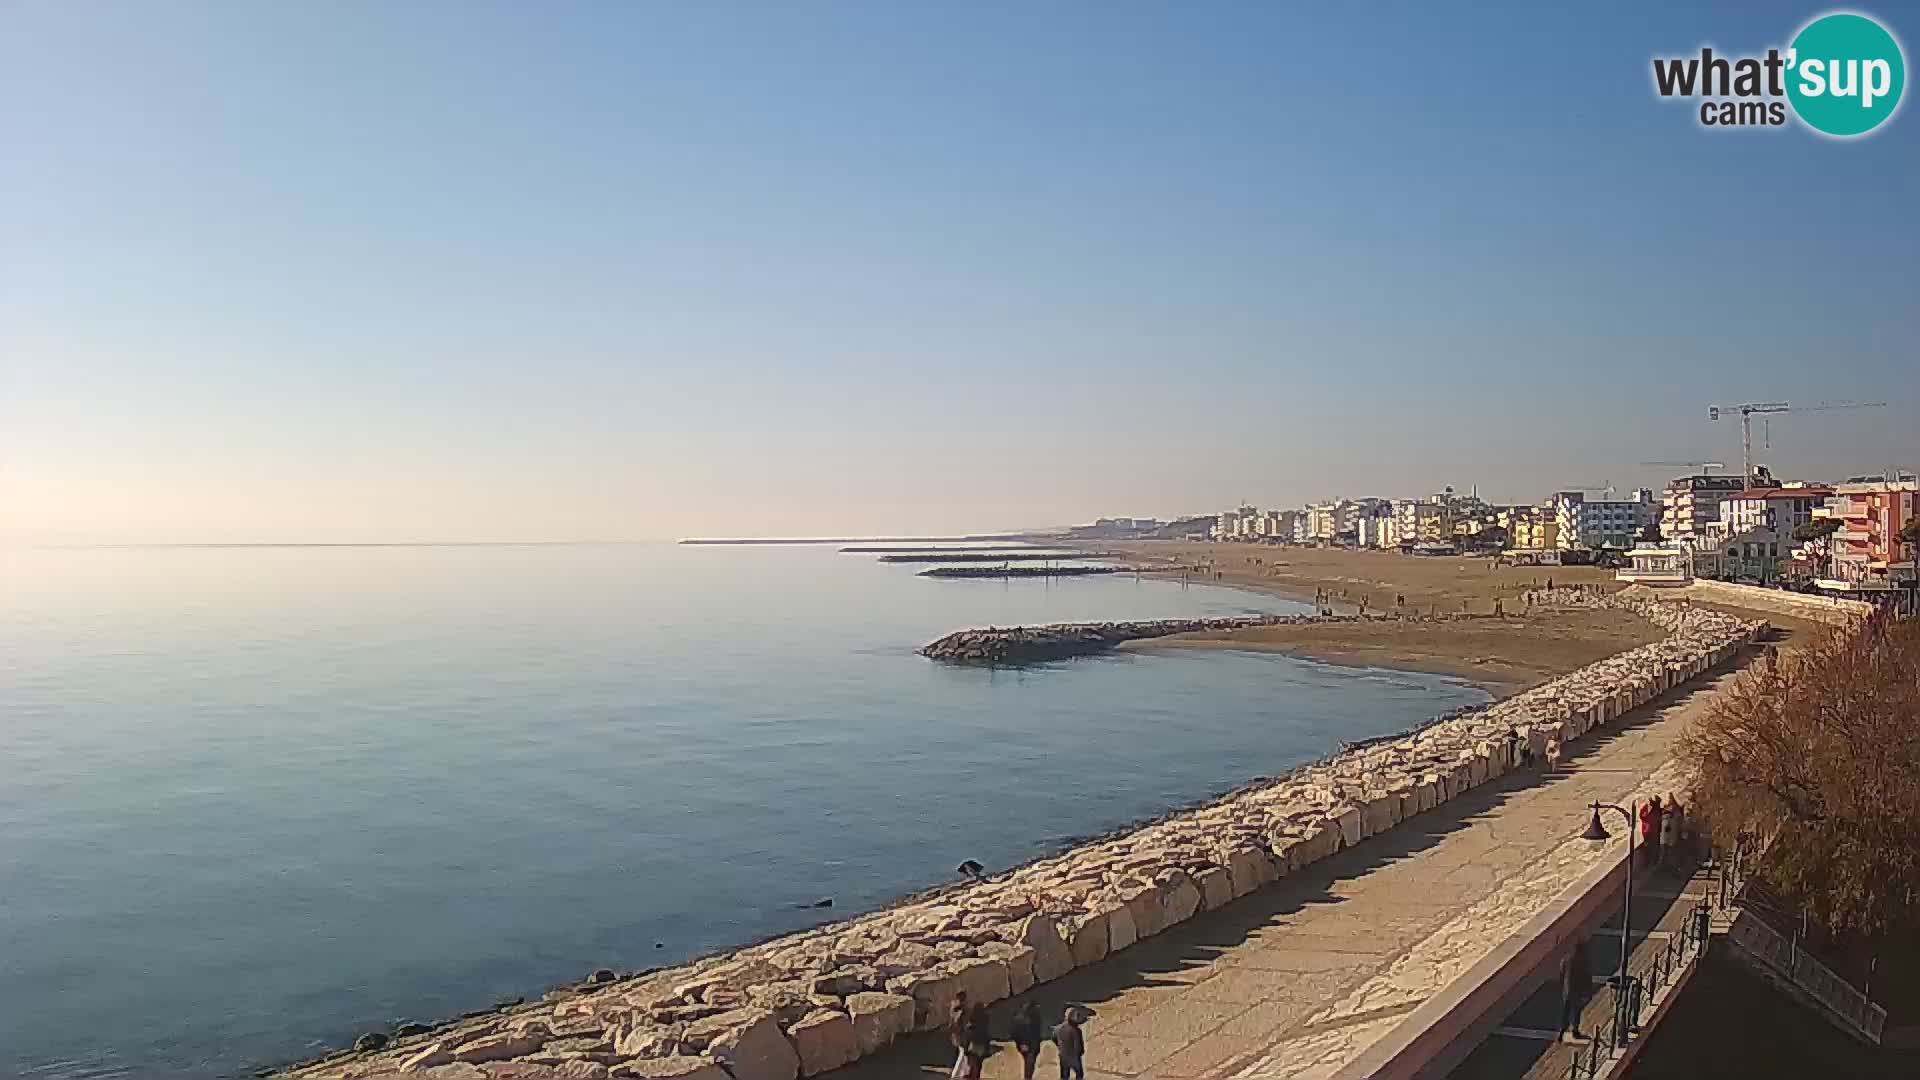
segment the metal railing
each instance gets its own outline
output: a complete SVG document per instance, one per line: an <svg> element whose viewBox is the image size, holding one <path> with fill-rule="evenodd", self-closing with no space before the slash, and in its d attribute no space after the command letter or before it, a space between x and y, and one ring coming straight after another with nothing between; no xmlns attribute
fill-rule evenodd
<svg viewBox="0 0 1920 1080"><path fill-rule="evenodd" d="M1575 1031L1588 1041L1576 1046L1566 1069L1561 1074L1563 1080L1597 1080L1610 1066L1615 1055L1639 1034L1643 1020L1653 1011L1662 995L1706 949L1711 937L1711 902L1703 899L1691 908L1680 931L1658 946L1647 940L1630 958L1624 982L1619 974L1612 975L1601 992L1605 1017L1591 1034Z"/></svg>
<svg viewBox="0 0 1920 1080"><path fill-rule="evenodd" d="M1833 1013L1853 1026L1874 1044L1880 1041L1887 1011L1799 946L1798 941L1781 934L1752 913L1744 913L1732 922L1728 934L1729 940L1782 976Z"/></svg>
<svg viewBox="0 0 1920 1080"><path fill-rule="evenodd" d="M1887 1011L1809 952L1800 943L1801 931L1796 929L1791 936L1774 928L1769 918L1787 925L1803 922L1765 889L1748 887L1748 878L1766 844L1765 838L1745 833L1736 840L1734 853L1724 861L1717 905L1731 917L1727 931L1728 941L1778 974L1875 1044L1880 1043Z"/></svg>

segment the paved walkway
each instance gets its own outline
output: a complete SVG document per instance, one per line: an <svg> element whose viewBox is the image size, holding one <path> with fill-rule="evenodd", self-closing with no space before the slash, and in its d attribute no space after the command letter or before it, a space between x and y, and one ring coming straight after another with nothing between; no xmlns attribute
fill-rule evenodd
<svg viewBox="0 0 1920 1080"><path fill-rule="evenodd" d="M1575 1026L1581 1035L1569 1041L1558 1034L1562 1002L1556 957L1541 986L1450 1074L1450 1080L1565 1080L1570 1074L1573 1056L1588 1053L1588 1036L1612 1024L1613 996L1603 988L1620 966L1620 913L1616 908L1585 943L1593 985ZM1696 903L1712 898L1718 885L1717 871L1702 862L1697 852L1682 852L1663 869L1637 879L1632 906L1633 929L1629 970L1640 975L1673 938L1684 935Z"/></svg>
<svg viewBox="0 0 1920 1080"><path fill-rule="evenodd" d="M1535 915L1601 857L1601 846L1578 840L1594 800L1617 802L1679 787L1669 754L1675 738L1711 695L1697 682L1574 744L1557 772L1530 770L1508 775L1273 885L1031 993L1054 1020L1067 1002L1083 1003L1094 1015L1087 1028L1089 1078L1318 1078L1330 1076ZM921 1035L831 1075L837 1080L886 1080L946 1073L953 1053L938 1035ZM1020 1077L1020 1058L1003 1044L985 1069L989 1080ZM1058 1076L1051 1045L1044 1049L1039 1076ZM997 1031L1005 1032L1010 1005L995 1009Z"/></svg>

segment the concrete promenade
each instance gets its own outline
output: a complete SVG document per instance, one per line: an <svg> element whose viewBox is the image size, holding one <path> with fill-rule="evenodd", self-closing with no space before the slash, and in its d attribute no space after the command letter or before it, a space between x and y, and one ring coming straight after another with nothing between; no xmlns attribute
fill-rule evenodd
<svg viewBox="0 0 1920 1080"><path fill-rule="evenodd" d="M1674 741L1725 675L1709 675L1572 744L1557 772L1531 768L1507 775L1243 898L1031 992L1054 1021L1068 1001L1084 1004L1094 1015L1088 1025L1088 1076L1098 1078L1329 1078L1525 924L1608 854L1617 859L1626 841L1616 819L1612 843L1597 845L1578 839L1592 801L1623 802L1680 787L1669 756ZM832 1075L837 1080L876 1080L946 1073L953 1053L937 1033L912 1037ZM986 1067L989 1080L1020 1077L1019 1056L1003 1043ZM1003 1038L1011 1011L1024 997L995 1007L996 1031ZM1044 1049L1039 1076L1058 1076L1051 1044Z"/></svg>

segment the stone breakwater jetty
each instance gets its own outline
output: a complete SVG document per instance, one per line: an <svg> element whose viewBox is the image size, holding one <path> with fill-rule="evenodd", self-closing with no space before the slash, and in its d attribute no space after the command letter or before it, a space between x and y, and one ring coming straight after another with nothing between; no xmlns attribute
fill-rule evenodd
<svg viewBox="0 0 1920 1080"><path fill-rule="evenodd" d="M1128 641L1187 633L1244 629L1254 627L1323 621L1319 616L1237 616L1224 617L1057 624L962 630L942 637L918 650L924 656L938 661L963 664L1012 665L1051 661L1100 653Z"/></svg>
<svg viewBox="0 0 1920 1080"><path fill-rule="evenodd" d="M1130 641L1192 633L1230 631L1269 626L1363 622L1452 622L1494 618L1484 613L1447 613L1443 614L1341 615L1260 615L1002 627L961 630L942 637L918 650L922 655L938 661L961 664L1012 665L1044 662L1096 654Z"/></svg>
<svg viewBox="0 0 1920 1080"><path fill-rule="evenodd" d="M607 971L532 1002L422 1030L414 1027L362 1036L362 1048L293 1069L287 1075L311 1080L398 1076L482 1078L651 1078L655 1080L788 1080L819 1075L870 1054L907 1033L940 1027L957 991L991 1004L1093 963L1203 912L1220 907L1507 772L1512 748L1523 742L1538 753L1549 739L1571 739L1621 717L1669 688L1728 660L1765 625L1714 612L1627 596L1612 603L1641 613L1670 632L1664 640L1622 653L1488 706L1454 712L1400 737L1371 742L1205 806L939 895L673 968L623 978Z"/></svg>
<svg viewBox="0 0 1920 1080"><path fill-rule="evenodd" d="M990 566L939 566L919 572L918 576L948 578L1067 577L1141 572L1137 567L1112 565L1084 566L1028 566L994 565Z"/></svg>
<svg viewBox="0 0 1920 1080"><path fill-rule="evenodd" d="M1003 552L948 552L913 554L894 554L880 556L879 562L893 564L918 563L936 564L945 563L1000 563L1091 559L1112 557L1108 553L1052 550Z"/></svg>

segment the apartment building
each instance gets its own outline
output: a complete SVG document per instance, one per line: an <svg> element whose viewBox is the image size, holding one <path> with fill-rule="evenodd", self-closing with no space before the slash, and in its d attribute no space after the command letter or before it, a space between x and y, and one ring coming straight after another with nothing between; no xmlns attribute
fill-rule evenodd
<svg viewBox="0 0 1920 1080"><path fill-rule="evenodd" d="M1256 533L1259 511L1253 506L1244 504L1237 508L1224 511L1217 519L1213 532L1214 540L1240 540L1252 538Z"/></svg>
<svg viewBox="0 0 1920 1080"><path fill-rule="evenodd" d="M1436 542L1449 538L1449 530L1444 509L1437 500L1396 500L1391 504L1397 543Z"/></svg>
<svg viewBox="0 0 1920 1080"><path fill-rule="evenodd" d="M1748 487L1740 477L1697 474L1671 480L1663 491L1660 521L1661 532L1665 541L1691 547L1707 544L1708 525L1720 519L1719 506L1728 496Z"/></svg>
<svg viewBox="0 0 1920 1080"><path fill-rule="evenodd" d="M1296 519L1300 516L1297 510L1269 509L1260 513L1256 530L1257 535L1264 539L1280 541L1291 541L1294 536Z"/></svg>
<svg viewBox="0 0 1920 1080"><path fill-rule="evenodd" d="M1904 477L1898 480L1858 481L1834 485L1833 493L1824 506L1815 509L1811 516L1837 518L1842 524L1833 537L1833 574L1839 579L1861 587L1901 587L1916 577L1914 549L1899 542L1896 537L1907 522L1920 515L1920 480Z"/></svg>
<svg viewBox="0 0 1920 1080"><path fill-rule="evenodd" d="M1551 508L1517 508L1507 513L1505 524L1509 532L1511 547L1524 550L1549 550L1557 548L1559 533L1557 517Z"/></svg>
<svg viewBox="0 0 1920 1080"><path fill-rule="evenodd" d="M1624 550L1633 547L1644 527L1658 519L1662 508L1648 488L1636 489L1628 499L1590 499L1581 491L1556 492L1552 502L1557 531L1556 543L1563 550L1579 548L1614 548Z"/></svg>
<svg viewBox="0 0 1920 1080"><path fill-rule="evenodd" d="M1765 486L1750 487L1728 494L1720 503L1716 533L1727 535L1739 534L1757 528L1770 528L1787 535L1800 525L1812 520L1814 509L1823 507L1834 492L1830 489L1815 485L1790 484L1777 487Z"/></svg>

